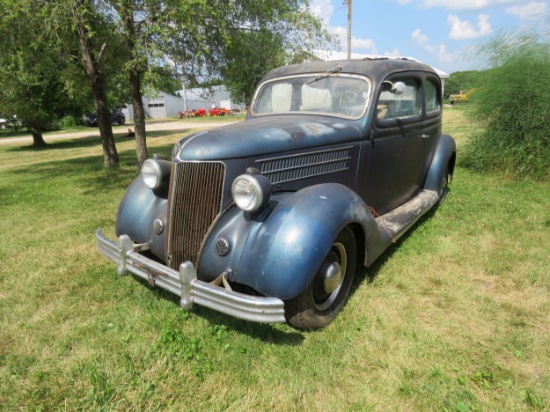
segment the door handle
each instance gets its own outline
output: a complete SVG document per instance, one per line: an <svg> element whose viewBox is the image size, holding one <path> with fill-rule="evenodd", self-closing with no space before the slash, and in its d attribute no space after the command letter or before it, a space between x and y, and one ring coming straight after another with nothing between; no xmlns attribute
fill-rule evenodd
<svg viewBox="0 0 550 412"><path fill-rule="evenodd" d="M421 134L421 137L424 139L426 139L430 137L430 135L428 134Z"/></svg>

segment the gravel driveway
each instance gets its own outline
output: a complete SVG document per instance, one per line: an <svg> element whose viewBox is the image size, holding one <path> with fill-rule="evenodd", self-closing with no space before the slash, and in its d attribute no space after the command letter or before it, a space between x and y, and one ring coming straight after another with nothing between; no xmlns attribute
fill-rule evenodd
<svg viewBox="0 0 550 412"><path fill-rule="evenodd" d="M175 130L202 129L206 128L211 129L216 128L234 123L240 120L234 120L230 121L212 121L196 122L174 121L154 122L146 124L146 131ZM90 128L88 131L51 133L43 135L45 142L62 139L69 139L93 136L95 135L99 137L99 128ZM0 139L0 145L9 144L19 144L32 143L32 137L30 134L27 136L21 136L10 138L4 138ZM113 126L113 133L124 133L129 129L134 130L133 124L121 126Z"/></svg>

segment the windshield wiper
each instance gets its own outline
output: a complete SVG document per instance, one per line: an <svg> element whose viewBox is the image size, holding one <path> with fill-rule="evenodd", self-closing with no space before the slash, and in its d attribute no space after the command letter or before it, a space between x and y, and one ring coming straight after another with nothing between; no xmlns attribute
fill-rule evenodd
<svg viewBox="0 0 550 412"><path fill-rule="evenodd" d="M326 72L320 76L306 83L306 85L312 84L313 83L317 81L325 78L329 76L342 70L342 66L338 66Z"/></svg>

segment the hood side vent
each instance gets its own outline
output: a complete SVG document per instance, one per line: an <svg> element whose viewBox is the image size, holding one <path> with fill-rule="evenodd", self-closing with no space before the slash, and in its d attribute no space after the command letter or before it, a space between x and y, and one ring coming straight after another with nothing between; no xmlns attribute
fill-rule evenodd
<svg viewBox="0 0 550 412"><path fill-rule="evenodd" d="M255 160L259 165L260 172L270 180L272 184L279 184L322 175L344 171L349 169L348 161L351 159L350 152L353 146L339 148L294 155Z"/></svg>

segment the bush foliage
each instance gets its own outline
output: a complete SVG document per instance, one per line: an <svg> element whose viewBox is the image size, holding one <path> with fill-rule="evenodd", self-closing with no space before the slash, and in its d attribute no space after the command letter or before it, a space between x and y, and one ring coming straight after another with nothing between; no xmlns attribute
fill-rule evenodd
<svg viewBox="0 0 550 412"><path fill-rule="evenodd" d="M472 97L474 104L467 111L477 120L482 121L485 126L483 131L473 135L464 157L465 164L479 171L500 171L509 176L522 179L549 180L550 172L550 44L533 35L524 35L519 37L499 36L484 47L482 52L487 54L494 68L485 72L483 85Z"/></svg>

